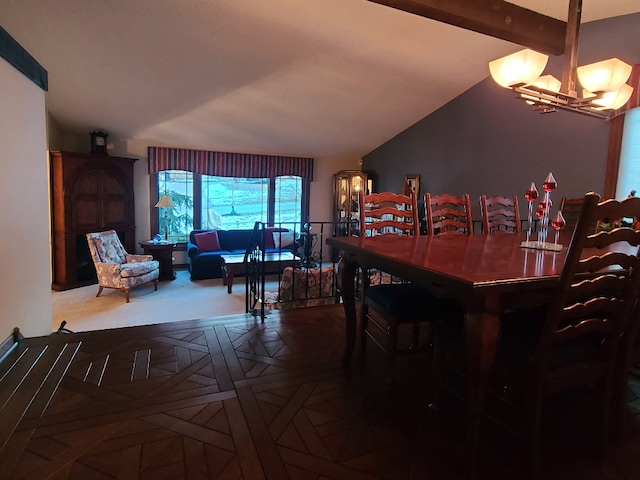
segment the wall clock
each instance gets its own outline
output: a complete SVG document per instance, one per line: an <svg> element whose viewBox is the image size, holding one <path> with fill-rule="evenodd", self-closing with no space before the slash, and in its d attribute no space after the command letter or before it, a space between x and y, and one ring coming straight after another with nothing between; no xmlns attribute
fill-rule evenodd
<svg viewBox="0 0 640 480"><path fill-rule="evenodd" d="M95 131L90 133L91 139L91 153L97 153L106 154L107 152L106 146L107 142L107 138L108 134L105 132L99 131Z"/></svg>

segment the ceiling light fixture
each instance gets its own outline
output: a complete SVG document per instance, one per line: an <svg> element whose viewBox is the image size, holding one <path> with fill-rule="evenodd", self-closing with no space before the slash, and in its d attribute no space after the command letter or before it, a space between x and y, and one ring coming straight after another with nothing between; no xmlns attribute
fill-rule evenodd
<svg viewBox="0 0 640 480"><path fill-rule="evenodd" d="M569 0L569 11L567 24L562 82L550 75L540 76L546 67L548 56L528 49L500 58L489 63L489 67L492 78L503 87L513 89L521 99L533 106L535 110L541 113L554 112L561 109L605 119L609 119L619 114L618 109L626 105L634 89L626 83L631 73L632 67L616 58L583 66L577 67L578 45L582 0ZM577 95L576 80L583 86L581 98Z"/></svg>

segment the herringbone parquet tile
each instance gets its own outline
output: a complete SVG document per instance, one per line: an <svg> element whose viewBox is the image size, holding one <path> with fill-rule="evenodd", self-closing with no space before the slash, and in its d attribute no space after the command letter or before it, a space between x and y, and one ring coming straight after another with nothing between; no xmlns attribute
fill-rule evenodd
<svg viewBox="0 0 640 480"><path fill-rule="evenodd" d="M167 478L272 480L351 479L455 479L461 475L460 435L440 431L427 413L428 355L400 355L399 389L391 393L384 389L384 357L373 348L355 360L349 369L341 365L344 345L343 316L340 306L273 313L262 322L246 315L28 339L0 365L0 479L163 479ZM514 472L497 462L486 467L487 478L510 478ZM632 468L614 466L634 478ZM634 438L637 453L638 428Z"/></svg>

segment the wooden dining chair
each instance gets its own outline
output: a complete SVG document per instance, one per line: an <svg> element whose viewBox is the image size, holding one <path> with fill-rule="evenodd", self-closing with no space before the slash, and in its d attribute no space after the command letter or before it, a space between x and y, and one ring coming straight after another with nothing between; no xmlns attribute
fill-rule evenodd
<svg viewBox="0 0 640 480"><path fill-rule="evenodd" d="M578 198L571 198L563 197L560 205L559 210L561 211L566 223L565 228L566 231L570 231L574 229L581 209L584 202L584 197Z"/></svg>
<svg viewBox="0 0 640 480"><path fill-rule="evenodd" d="M589 400L596 399L598 414L597 436L599 451L604 454L608 446L612 411L620 405L611 400L627 380L626 375L619 372L619 360L628 358L627 345L635 345L634 341L619 342L636 332L639 319L635 310L640 286L640 232L628 227L617 228L606 232L594 232L592 227L598 219L632 217L640 215L640 197L621 201L609 200L599 203L600 195L592 193L586 195L568 249L565 262L552 297L547 304L525 309L515 309L501 315L500 334L492 376L495 389L491 398L497 398L514 408L508 410L521 413L518 424L525 441L529 474L534 474L538 466L543 403L545 397L579 387L591 387L596 395L582 397ZM462 328L436 331L436 362L447 366L464 364L451 359L461 350L451 347L452 343L463 342ZM500 412L507 411L503 403Z"/></svg>
<svg viewBox="0 0 640 480"><path fill-rule="evenodd" d="M455 196L450 194L434 195L426 193L424 198L427 224L427 232L429 235L458 233L473 234L473 224L471 212L470 198L468 194L461 196Z"/></svg>
<svg viewBox="0 0 640 480"><path fill-rule="evenodd" d="M395 367L398 344L398 329L400 325L411 323L413 330L411 349L415 349L419 344L420 323L436 319L455 311L456 307L452 302L436 298L428 290L410 283L397 283L369 285L369 276L365 275L361 309L361 349L365 352L368 337L385 352L387 357L387 385L392 388L395 383ZM419 223L415 196L388 192L366 195L360 191L360 224L361 234L366 236L387 235L406 235L415 236L419 235Z"/></svg>
<svg viewBox="0 0 640 480"><path fill-rule="evenodd" d="M480 198L480 202L483 221L483 233L487 234L492 233L500 233L504 232L511 233L521 233L521 226L519 212L518 201L516 196L508 197L496 196L488 197L483 194Z"/></svg>
<svg viewBox="0 0 640 480"><path fill-rule="evenodd" d="M396 194L391 192L373 193L365 196L361 190L361 204L365 206L360 209L360 224L361 234L365 236L371 236L389 233L411 235L419 235L419 224L416 199L414 195Z"/></svg>

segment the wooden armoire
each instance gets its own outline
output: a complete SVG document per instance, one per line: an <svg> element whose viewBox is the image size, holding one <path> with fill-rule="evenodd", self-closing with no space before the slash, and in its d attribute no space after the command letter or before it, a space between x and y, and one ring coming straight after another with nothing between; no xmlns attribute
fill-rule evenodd
<svg viewBox="0 0 640 480"><path fill-rule="evenodd" d="M52 151L50 155L51 200L53 255L53 278L52 289L57 290L64 290L96 282L96 275L86 239L87 233L113 229L117 232L126 250L133 254L135 250L134 189L133 184L133 166L136 159L110 156L106 154L89 154L70 152Z"/></svg>

